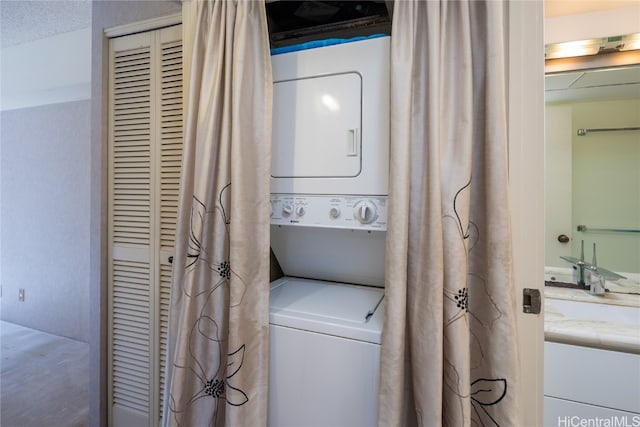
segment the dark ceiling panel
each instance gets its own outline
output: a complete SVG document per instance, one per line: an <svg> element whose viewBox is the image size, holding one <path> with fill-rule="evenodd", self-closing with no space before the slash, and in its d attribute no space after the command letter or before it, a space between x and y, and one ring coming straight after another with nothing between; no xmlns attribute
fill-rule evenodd
<svg viewBox="0 0 640 427"><path fill-rule="evenodd" d="M272 47L278 47L313 40L335 37L345 37L364 36L376 33L390 34L391 24L386 2L382 1L275 1L266 4L270 38Z"/></svg>

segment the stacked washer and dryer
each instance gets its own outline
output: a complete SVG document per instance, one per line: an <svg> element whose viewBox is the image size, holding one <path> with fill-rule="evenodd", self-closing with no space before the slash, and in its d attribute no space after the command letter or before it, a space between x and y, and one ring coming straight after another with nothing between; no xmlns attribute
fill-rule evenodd
<svg viewBox="0 0 640 427"><path fill-rule="evenodd" d="M371 426L376 424L379 361L383 313L385 245L387 214L389 137L389 36L287 53L273 56L273 117L271 207L271 246L285 276L271 283L270 310L270 352L269 425L273 427L302 426Z"/></svg>

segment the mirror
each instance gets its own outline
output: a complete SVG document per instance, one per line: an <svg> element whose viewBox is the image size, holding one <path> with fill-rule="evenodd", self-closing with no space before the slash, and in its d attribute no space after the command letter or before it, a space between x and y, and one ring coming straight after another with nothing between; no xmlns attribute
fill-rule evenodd
<svg viewBox="0 0 640 427"><path fill-rule="evenodd" d="M616 272L626 277L608 286L612 292L640 293L640 64L549 73L545 77L545 250L545 276L554 275L563 277L556 280L571 282L571 265L559 257L566 256L580 258L583 240L585 261L592 262L594 242L597 250L597 265ZM633 130L614 130L612 129L638 128Z"/></svg>

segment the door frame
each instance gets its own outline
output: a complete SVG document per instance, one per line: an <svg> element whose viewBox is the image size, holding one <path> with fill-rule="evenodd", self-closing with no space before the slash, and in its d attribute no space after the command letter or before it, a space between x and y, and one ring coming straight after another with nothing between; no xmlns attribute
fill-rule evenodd
<svg viewBox="0 0 640 427"><path fill-rule="evenodd" d="M520 371L516 394L519 398L520 425L543 425L544 314L543 305L540 314L523 314L523 289L528 288L536 290L543 296L544 284L544 173L544 25L543 4L541 0L531 1L517 1L509 3L509 63L508 80L509 102L509 172L511 224L513 240L513 257L514 289L516 293L517 323Z"/></svg>

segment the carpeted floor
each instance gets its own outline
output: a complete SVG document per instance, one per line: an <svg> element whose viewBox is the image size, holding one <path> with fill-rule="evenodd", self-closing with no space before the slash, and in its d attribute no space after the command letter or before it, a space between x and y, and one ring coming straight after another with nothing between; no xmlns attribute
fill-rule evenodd
<svg viewBox="0 0 640 427"><path fill-rule="evenodd" d="M38 331L6 322L0 321L0 427L83 427L88 425L88 362L89 345L83 342Z"/></svg>

